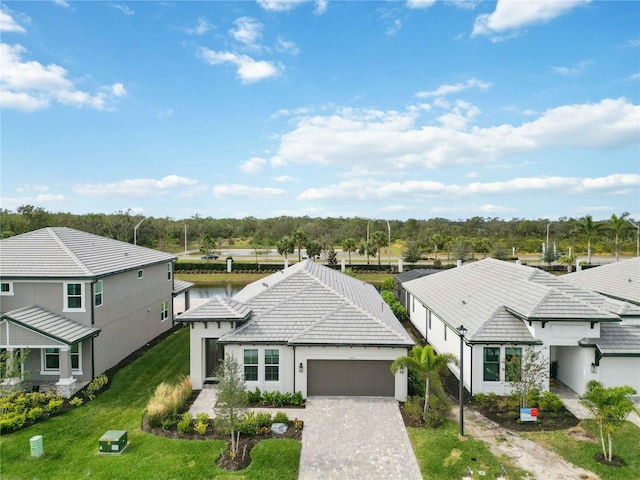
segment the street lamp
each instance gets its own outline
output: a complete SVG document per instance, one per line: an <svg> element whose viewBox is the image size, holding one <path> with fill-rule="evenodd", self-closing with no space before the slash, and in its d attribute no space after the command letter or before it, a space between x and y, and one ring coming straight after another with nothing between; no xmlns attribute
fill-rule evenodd
<svg viewBox="0 0 640 480"><path fill-rule="evenodd" d="M468 330L462 325L457 328L460 338L460 368L459 391L459 432L460 436L464 436L464 417L463 419L464 411L463 403L464 385L464 338Z"/></svg>
<svg viewBox="0 0 640 480"><path fill-rule="evenodd" d="M390 229L390 225L389 221L387 221L388 231L388 258L389 266L391 266L391 240Z"/></svg>
<svg viewBox="0 0 640 480"><path fill-rule="evenodd" d="M184 223L184 255L187 256L187 225L188 224Z"/></svg>
<svg viewBox="0 0 640 480"><path fill-rule="evenodd" d="M134 230L134 245L137 245L137 231L140 226L145 219L145 217L143 217L142 220L135 225Z"/></svg>
<svg viewBox="0 0 640 480"><path fill-rule="evenodd" d="M636 256L639 257L640 257L640 226L629 219L627 219L630 224L637 229L637 249Z"/></svg>

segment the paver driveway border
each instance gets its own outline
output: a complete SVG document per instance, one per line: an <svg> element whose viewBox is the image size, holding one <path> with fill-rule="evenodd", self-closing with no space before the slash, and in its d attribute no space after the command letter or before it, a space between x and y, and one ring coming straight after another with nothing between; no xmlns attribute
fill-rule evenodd
<svg viewBox="0 0 640 480"><path fill-rule="evenodd" d="M391 398L375 397L308 397L306 403L304 417L305 421L300 462L299 480L364 479L418 480L422 478L417 461L404 424L397 401Z"/></svg>

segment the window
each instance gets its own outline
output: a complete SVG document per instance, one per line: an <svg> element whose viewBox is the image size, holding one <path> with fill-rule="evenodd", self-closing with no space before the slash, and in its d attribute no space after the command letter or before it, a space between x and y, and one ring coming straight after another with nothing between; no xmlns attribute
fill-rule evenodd
<svg viewBox="0 0 640 480"><path fill-rule="evenodd" d="M0 295L5 295L10 296L8 295L13 295L13 283L11 282L1 282L0 285Z"/></svg>
<svg viewBox="0 0 640 480"><path fill-rule="evenodd" d="M60 352L58 348L45 348L44 359L44 371L59 371L60 367ZM71 366L73 371L80 371L80 347L78 343L70 347L71 357Z"/></svg>
<svg viewBox="0 0 640 480"><path fill-rule="evenodd" d="M168 263L167 266L167 280L171 280L172 278L172 263Z"/></svg>
<svg viewBox="0 0 640 480"><path fill-rule="evenodd" d="M64 283L64 292L65 294L63 311L84 311L84 284L80 283Z"/></svg>
<svg viewBox="0 0 640 480"><path fill-rule="evenodd" d="M500 348L492 347L484 347L484 356L483 381L500 381Z"/></svg>
<svg viewBox="0 0 640 480"><path fill-rule="evenodd" d="M103 282L104 281L100 280L95 283L94 288L94 306L97 307L101 306L103 303Z"/></svg>
<svg viewBox="0 0 640 480"><path fill-rule="evenodd" d="M265 381L279 381L279 349L265 349L264 355L265 361Z"/></svg>
<svg viewBox="0 0 640 480"><path fill-rule="evenodd" d="M244 381L258 381L258 349L244 349Z"/></svg>
<svg viewBox="0 0 640 480"><path fill-rule="evenodd" d="M142 279L143 277L143 270L141 269L137 271L137 277L138 279Z"/></svg>
<svg viewBox="0 0 640 480"><path fill-rule="evenodd" d="M169 302L167 301L163 301L161 307L161 321L163 321L167 319L169 315Z"/></svg>
<svg viewBox="0 0 640 480"><path fill-rule="evenodd" d="M521 372L522 348L515 348L507 347L505 350L505 380L509 382L510 381L519 381L521 378Z"/></svg>

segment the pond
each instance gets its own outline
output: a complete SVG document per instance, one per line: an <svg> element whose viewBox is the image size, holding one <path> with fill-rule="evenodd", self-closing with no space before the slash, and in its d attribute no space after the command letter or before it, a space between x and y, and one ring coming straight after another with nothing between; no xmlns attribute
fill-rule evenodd
<svg viewBox="0 0 640 480"><path fill-rule="evenodd" d="M218 295L225 297L232 297L247 285L245 284L235 284L227 283L229 284L210 286L194 286L189 290L191 298L212 298Z"/></svg>

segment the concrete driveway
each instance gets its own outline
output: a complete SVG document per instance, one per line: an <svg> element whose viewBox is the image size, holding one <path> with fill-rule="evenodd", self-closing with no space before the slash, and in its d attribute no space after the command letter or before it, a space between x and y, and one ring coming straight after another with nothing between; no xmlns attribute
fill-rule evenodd
<svg viewBox="0 0 640 480"><path fill-rule="evenodd" d="M302 448L300 461L299 480L364 479L388 479L417 480L422 479L416 459L401 416L397 401L391 398L373 397L311 397L307 399L304 415L305 424L302 439Z"/></svg>

